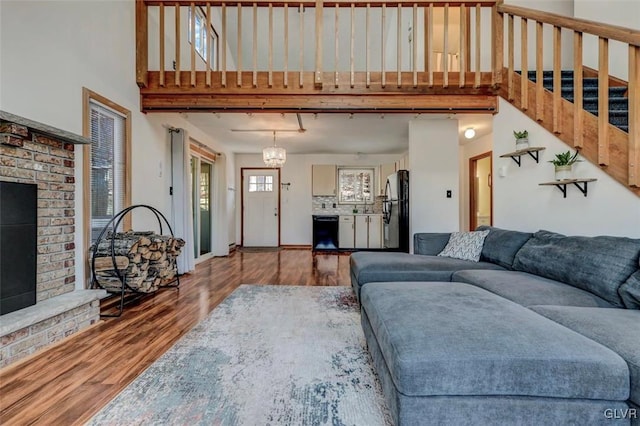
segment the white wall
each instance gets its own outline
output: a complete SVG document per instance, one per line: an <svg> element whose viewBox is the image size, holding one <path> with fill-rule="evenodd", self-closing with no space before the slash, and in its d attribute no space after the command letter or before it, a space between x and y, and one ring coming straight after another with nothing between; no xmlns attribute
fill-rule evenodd
<svg viewBox="0 0 640 426"><path fill-rule="evenodd" d="M460 192L459 196L460 206L460 231L469 231L470 204L469 169L469 159L492 150L493 146L492 134L490 134L463 144L460 149L460 162L459 166L460 176Z"/></svg>
<svg viewBox="0 0 640 426"><path fill-rule="evenodd" d="M563 198L562 193L553 186L542 187L537 183L554 181L554 167L547 162L557 153L567 151L569 147L507 102L500 98L500 113L494 116L494 225L502 228L529 231L545 229L565 234L584 235L612 235L640 238L640 199L597 167L585 161L574 166L574 177L597 178L598 182L589 183L587 198L574 186L567 187L567 199ZM528 129L530 145L547 147L542 153L539 165L530 156L523 156L520 169L510 158L498 158L500 154L516 150L512 129ZM499 177L500 167L506 167L507 177Z"/></svg>
<svg viewBox="0 0 640 426"><path fill-rule="evenodd" d="M640 30L640 0L574 0L574 17ZM628 49L627 44L611 41L609 46L610 68L610 74L628 81ZM585 35L583 40L584 46L583 54L584 58L584 64L592 68L598 68L598 41L596 37Z"/></svg>
<svg viewBox="0 0 640 426"><path fill-rule="evenodd" d="M457 120L437 119L439 120L411 120L409 125L410 215L410 235L419 232L438 232L459 231L459 159L458 126ZM452 198L446 198L446 190L452 190Z"/></svg>
<svg viewBox="0 0 640 426"><path fill-rule="evenodd" d="M0 25L0 105L3 110L82 135L82 87L87 88L132 111L132 200L134 204L149 204L168 214L170 210L169 185L170 180L169 143L166 129L162 127L163 123L186 129L203 143L211 145L218 151L225 151L224 146L191 126L177 114L146 115L139 112L139 90L135 82L135 1L1 1L2 11ZM84 277L84 255L82 233L84 227L82 215L82 150L78 147L76 151L76 259L77 277ZM148 215L134 215L133 226L137 229L155 229L156 221ZM79 278L76 285L81 288L84 282ZM231 172L231 184L234 176Z"/></svg>
<svg viewBox="0 0 640 426"><path fill-rule="evenodd" d="M400 158L401 154L377 155L344 155L314 154L304 155L295 154L287 156L287 161L281 171L281 183L291 183L288 190L281 190L281 245L312 245L312 198L311 191L312 187L311 172L312 164L331 164L347 166L377 166L384 163L391 163ZM236 154L235 166L236 170L236 240L239 244L241 240L241 168L264 167L261 154Z"/></svg>

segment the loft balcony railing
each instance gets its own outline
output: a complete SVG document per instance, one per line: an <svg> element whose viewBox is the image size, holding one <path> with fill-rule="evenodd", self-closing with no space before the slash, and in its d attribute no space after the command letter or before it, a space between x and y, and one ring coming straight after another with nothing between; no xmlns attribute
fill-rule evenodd
<svg viewBox="0 0 640 426"><path fill-rule="evenodd" d="M470 111L493 112L496 108L495 91L502 79L502 43L491 43L503 35L501 17L496 11L497 1L370 1L295 2L286 0L274 3L265 2L175 1L138 0L137 5L137 81L141 91L144 110L181 110L186 108L211 111L259 108L278 110L297 108L319 110L357 110L366 109L393 110ZM469 95L463 99L446 95Z"/></svg>

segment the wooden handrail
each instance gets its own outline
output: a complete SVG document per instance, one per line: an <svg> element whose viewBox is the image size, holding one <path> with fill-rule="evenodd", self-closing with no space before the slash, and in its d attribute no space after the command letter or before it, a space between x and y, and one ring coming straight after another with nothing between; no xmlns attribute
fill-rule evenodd
<svg viewBox="0 0 640 426"><path fill-rule="evenodd" d="M498 12L509 14L548 24L583 33L591 34L603 38L624 42L636 46L640 46L640 31L628 28L582 19L572 17L568 17L557 14L530 9L522 7L501 4L497 6Z"/></svg>

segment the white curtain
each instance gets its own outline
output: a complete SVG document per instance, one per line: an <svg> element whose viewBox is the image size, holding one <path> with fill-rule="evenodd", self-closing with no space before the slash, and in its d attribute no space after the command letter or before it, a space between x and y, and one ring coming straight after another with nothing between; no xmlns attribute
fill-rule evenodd
<svg viewBox="0 0 640 426"><path fill-rule="evenodd" d="M188 140L185 129L170 129L171 150L172 196L172 221L171 225L175 236L184 239L186 243L181 254L177 260L179 274L190 272L195 269L195 265L193 239L194 231L193 218L191 212L191 195L192 197L190 174L190 150Z"/></svg>
<svg viewBox="0 0 640 426"><path fill-rule="evenodd" d="M226 172L227 160L225 154L217 154L214 166L213 187L213 205L212 232L213 230L212 240L213 242L212 251L215 256L226 256L229 254L227 213L227 181Z"/></svg>

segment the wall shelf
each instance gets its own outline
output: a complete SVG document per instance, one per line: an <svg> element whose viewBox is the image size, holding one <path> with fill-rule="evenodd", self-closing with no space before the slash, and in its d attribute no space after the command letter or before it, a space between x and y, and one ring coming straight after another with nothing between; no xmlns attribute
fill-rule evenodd
<svg viewBox="0 0 640 426"><path fill-rule="evenodd" d="M531 156L538 164L539 162L539 152L546 149L545 147L530 147L528 148L501 155L500 154L500 158L505 158L509 157L513 159L520 168L521 165L521 156L527 154Z"/></svg>
<svg viewBox="0 0 640 426"><path fill-rule="evenodd" d="M566 198L567 196L567 185L572 184L576 186L583 194L586 198L587 194L588 184L590 182L598 181L594 178L589 178L587 179L569 179L557 181L541 183L538 185L543 186L555 186L563 193L563 197Z"/></svg>

